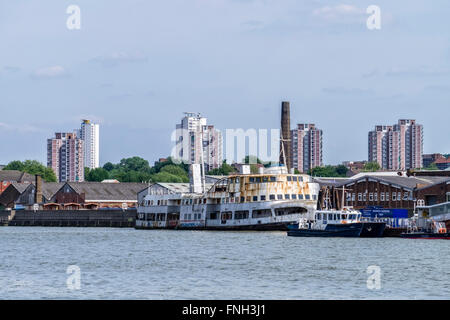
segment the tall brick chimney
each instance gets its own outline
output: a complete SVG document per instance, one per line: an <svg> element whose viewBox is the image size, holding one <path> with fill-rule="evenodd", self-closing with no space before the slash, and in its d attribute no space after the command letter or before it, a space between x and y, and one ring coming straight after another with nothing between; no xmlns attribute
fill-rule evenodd
<svg viewBox="0 0 450 320"><path fill-rule="evenodd" d="M42 181L42 177L40 175L36 175L35 178L35 189L36 187L35 196L35 203L42 203L43 201Z"/></svg>
<svg viewBox="0 0 450 320"><path fill-rule="evenodd" d="M292 167L291 160L291 150L290 146L291 142L290 119L290 103L286 101L283 101L281 107L281 136L283 140L280 143L280 161L279 159L280 164L284 164L289 172ZM284 161L283 152L282 154L284 148L284 153L286 160L286 164Z"/></svg>

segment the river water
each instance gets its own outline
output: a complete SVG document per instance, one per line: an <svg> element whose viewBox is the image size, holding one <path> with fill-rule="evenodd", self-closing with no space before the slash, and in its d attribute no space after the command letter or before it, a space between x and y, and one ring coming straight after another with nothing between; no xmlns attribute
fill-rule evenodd
<svg viewBox="0 0 450 320"><path fill-rule="evenodd" d="M145 230L102 228L76 228L0 227L0 299L450 299L450 240L415 240L388 238L371 239L321 238L305 238L287 237L285 232L232 232Z"/></svg>

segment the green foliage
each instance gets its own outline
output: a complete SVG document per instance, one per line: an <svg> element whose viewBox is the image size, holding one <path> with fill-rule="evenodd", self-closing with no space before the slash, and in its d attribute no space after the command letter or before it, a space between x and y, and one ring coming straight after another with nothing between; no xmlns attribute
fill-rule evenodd
<svg viewBox="0 0 450 320"><path fill-rule="evenodd" d="M425 170L439 170L439 169L436 164L437 163L434 163L430 164L427 168L426 166Z"/></svg>
<svg viewBox="0 0 450 320"><path fill-rule="evenodd" d="M230 165L227 164L225 160L224 160L221 167L219 168L210 170L207 174L210 175L222 175L226 176L237 172L235 168Z"/></svg>
<svg viewBox="0 0 450 320"><path fill-rule="evenodd" d="M158 174L154 175L154 179L159 174L168 173L181 179L182 181L180 182L189 182L189 178L188 174L182 167L172 164L171 164L163 167L162 168ZM170 182L172 181L168 181L166 182ZM169 178L166 176L165 176L165 177Z"/></svg>
<svg viewBox="0 0 450 320"><path fill-rule="evenodd" d="M326 165L328 166L316 167L308 171L308 174L318 177L345 177L348 170L344 170L341 166L336 166Z"/></svg>
<svg viewBox="0 0 450 320"><path fill-rule="evenodd" d="M363 171L370 172L374 172L380 170L381 168L378 162L367 162L364 166Z"/></svg>
<svg viewBox="0 0 450 320"><path fill-rule="evenodd" d="M123 158L117 165L110 162L106 163L102 168L96 169L96 173L92 173L93 169L89 172L88 179L94 179L88 181L97 181L108 174L108 179L116 179L121 182L189 182L189 178L188 174L189 166L183 163L180 164L174 163L170 157L164 162L158 162L152 167L150 167L149 162L141 157Z"/></svg>
<svg viewBox="0 0 450 320"><path fill-rule="evenodd" d="M111 171L115 168L114 164L110 163L112 162L108 162L104 164L103 169L104 169L109 172L110 171Z"/></svg>
<svg viewBox="0 0 450 320"><path fill-rule="evenodd" d="M41 163L35 160L25 160L24 162L18 161L13 161L8 164L3 170L17 170L28 173L34 175L41 175L45 182L56 182L57 180L55 173L52 169L45 166Z"/></svg>
<svg viewBox="0 0 450 320"><path fill-rule="evenodd" d="M168 182L177 183L188 182L189 180L188 178L187 181L182 177L175 175L165 171L162 171L152 176L152 181L155 182Z"/></svg>
<svg viewBox="0 0 450 320"><path fill-rule="evenodd" d="M90 170L89 168L85 168L85 180L87 181L91 181L100 182L106 179L109 179L109 172L103 168L97 168Z"/></svg>

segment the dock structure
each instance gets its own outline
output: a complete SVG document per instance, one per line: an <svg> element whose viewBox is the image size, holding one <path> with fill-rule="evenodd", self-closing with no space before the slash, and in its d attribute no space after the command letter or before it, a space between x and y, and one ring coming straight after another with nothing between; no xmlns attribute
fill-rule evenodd
<svg viewBox="0 0 450 320"><path fill-rule="evenodd" d="M136 217L136 209L130 209L126 210L39 210L35 211L29 210L10 210L0 211L0 225L5 226L34 226L57 227L113 227L134 228Z"/></svg>

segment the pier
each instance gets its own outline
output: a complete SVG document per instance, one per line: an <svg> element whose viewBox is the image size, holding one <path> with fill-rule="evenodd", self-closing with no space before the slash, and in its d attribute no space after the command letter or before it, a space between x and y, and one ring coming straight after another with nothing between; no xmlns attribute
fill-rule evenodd
<svg viewBox="0 0 450 320"><path fill-rule="evenodd" d="M136 212L135 208L123 211L121 210L40 210L36 211L28 210L22 210L0 211L0 226L34 226L57 227L111 227L134 228L135 224Z"/></svg>

